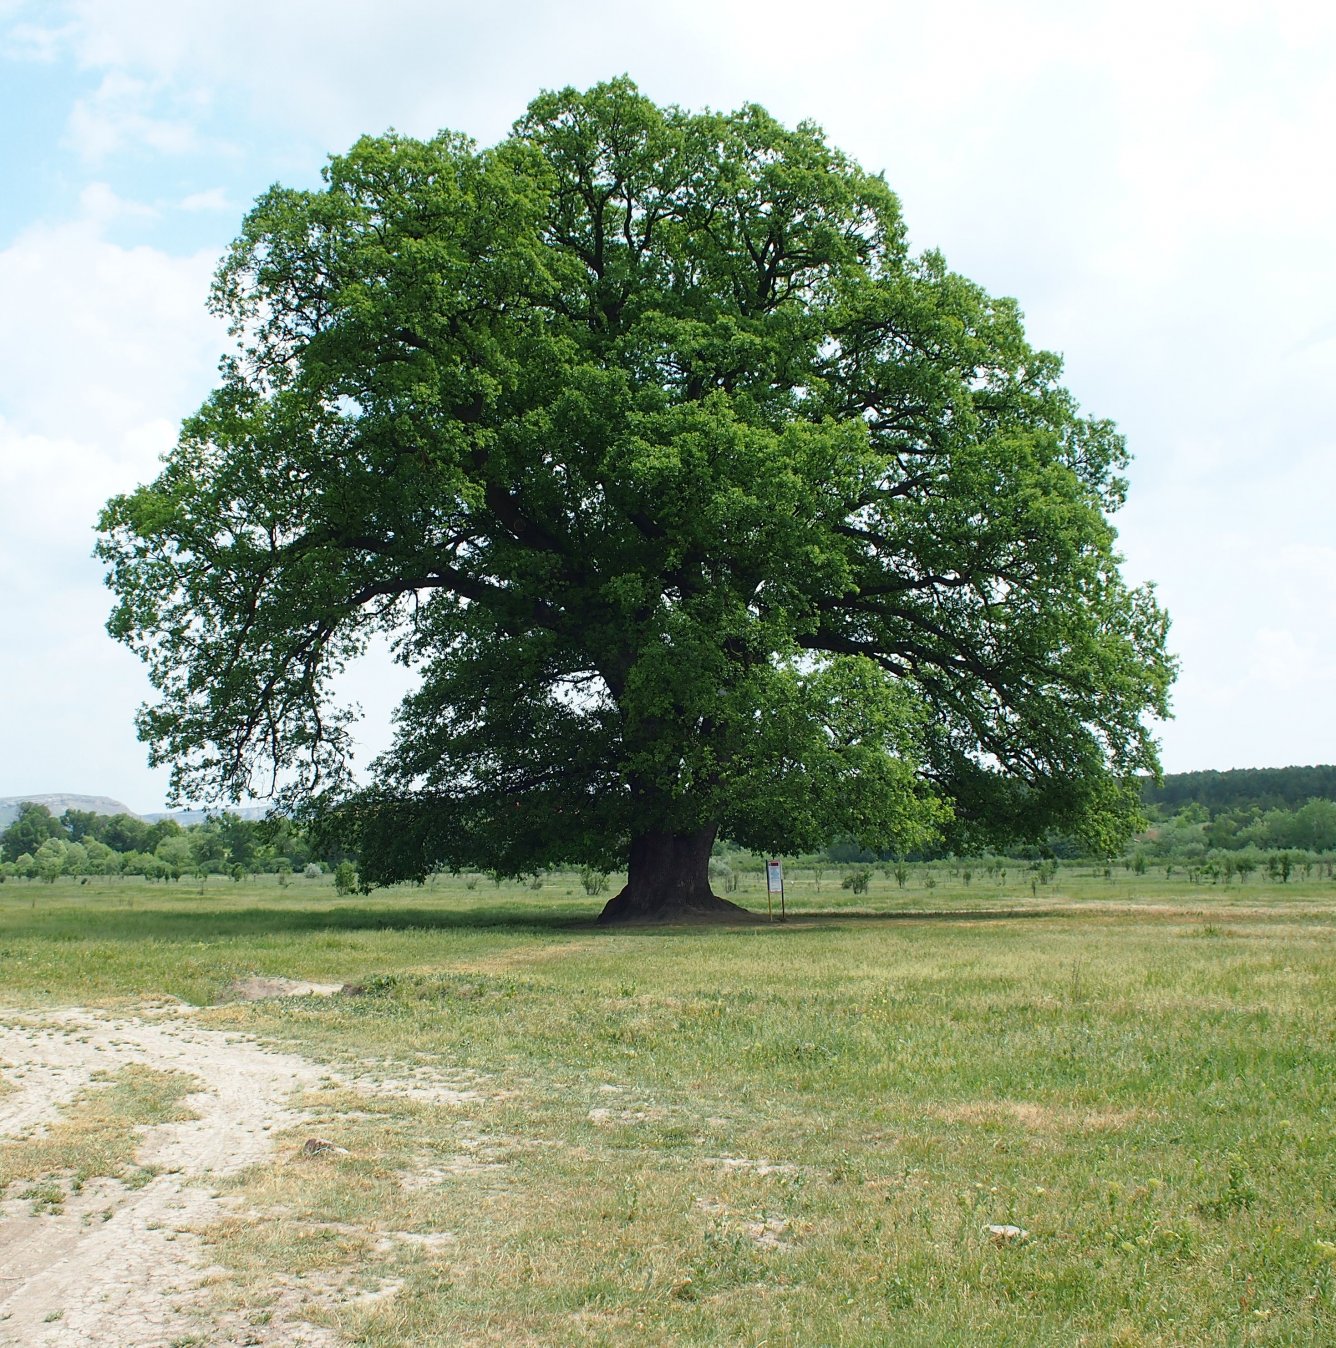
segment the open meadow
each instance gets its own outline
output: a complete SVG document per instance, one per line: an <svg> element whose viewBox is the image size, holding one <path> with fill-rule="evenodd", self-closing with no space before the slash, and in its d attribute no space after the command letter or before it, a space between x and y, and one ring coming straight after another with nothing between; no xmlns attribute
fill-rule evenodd
<svg viewBox="0 0 1336 1348"><path fill-rule="evenodd" d="M760 876L744 875L735 894L761 921L693 927L602 929L577 876L551 875L540 890L466 877L340 899L328 880L14 882L0 888L0 1231L0 1342L96 1342L94 1308L40 1266L102 1238L105 1262L141 1246L176 1279L137 1308L139 1343L460 1344L1332 1344L1336 1331L1336 883L1323 875L1225 886L1071 865L1045 885L1016 863L1006 875L914 866L904 885L877 869L864 895L841 888L842 867L790 879L786 923L767 923Z"/></svg>

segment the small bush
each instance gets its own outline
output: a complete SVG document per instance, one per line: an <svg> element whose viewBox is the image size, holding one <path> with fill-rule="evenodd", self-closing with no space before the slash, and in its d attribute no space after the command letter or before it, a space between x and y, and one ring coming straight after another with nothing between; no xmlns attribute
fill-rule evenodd
<svg viewBox="0 0 1336 1348"><path fill-rule="evenodd" d="M609 881L608 874L594 867L586 865L580 870L580 879L586 894L591 897L603 894L608 889Z"/></svg>
<svg viewBox="0 0 1336 1348"><path fill-rule="evenodd" d="M872 875L869 869L860 869L845 874L841 881L841 888L850 890L857 895L867 893Z"/></svg>
<svg viewBox="0 0 1336 1348"><path fill-rule="evenodd" d="M725 892L732 893L737 891L741 878L728 861L718 858L711 858L708 864L708 875L711 880L720 882Z"/></svg>
<svg viewBox="0 0 1336 1348"><path fill-rule="evenodd" d="M343 895L350 895L357 891L358 879L356 869L350 861L342 861L336 868L334 874L334 885L336 893Z"/></svg>

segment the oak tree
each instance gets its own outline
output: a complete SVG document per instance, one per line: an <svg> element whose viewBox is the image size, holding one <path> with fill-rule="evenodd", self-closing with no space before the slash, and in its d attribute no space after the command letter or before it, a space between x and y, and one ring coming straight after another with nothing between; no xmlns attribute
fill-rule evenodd
<svg viewBox="0 0 1336 1348"><path fill-rule="evenodd" d="M620 81L539 96L501 144L482 151L461 135L368 137L328 163L321 190L271 189L258 200L218 272L212 301L239 339L215 392L186 424L157 481L107 503L99 546L118 602L108 627L146 660L158 695L138 721L155 763L172 765L175 796L218 801L265 793L314 806L355 847L367 885L463 866L517 874L560 863L629 871L604 917L662 917L726 907L709 889L707 857L720 832L748 848L797 852L846 834L875 849L914 846L939 833L956 846L1072 829L1108 847L1136 818L1135 773L1158 770L1149 719L1167 714L1166 619L1149 590L1125 584L1109 518L1124 498L1125 444L1110 422L1085 418L1061 383L1059 358L1027 345L1018 309L908 247L895 194L805 124L786 129L756 105L728 115L657 106ZM348 769L350 711L332 705L331 680L380 633L418 677L371 783L355 788Z"/></svg>

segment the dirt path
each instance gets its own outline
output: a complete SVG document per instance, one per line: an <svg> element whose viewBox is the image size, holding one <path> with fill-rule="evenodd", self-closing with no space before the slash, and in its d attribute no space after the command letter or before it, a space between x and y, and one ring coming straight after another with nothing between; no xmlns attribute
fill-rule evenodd
<svg viewBox="0 0 1336 1348"><path fill-rule="evenodd" d="M208 1264L195 1230L229 1214L227 1203L214 1195L213 1180L265 1158L271 1151L270 1135L301 1120L289 1103L295 1091L316 1085L326 1073L294 1055L267 1050L242 1036L199 1028L181 1008L131 1019L73 1008L36 1013L0 1011L0 1068L17 1090L0 1097L0 1137L22 1136L49 1123L100 1072L109 1073L133 1064L194 1074L202 1088L182 1101L198 1118L144 1129L136 1161L161 1172L137 1190L113 1180L92 1180L64 1201L61 1213L34 1215L28 1202L12 1198L0 1204L0 1344L165 1348L174 1343L333 1344L333 1334L291 1318L279 1317L262 1329L202 1320Z"/></svg>

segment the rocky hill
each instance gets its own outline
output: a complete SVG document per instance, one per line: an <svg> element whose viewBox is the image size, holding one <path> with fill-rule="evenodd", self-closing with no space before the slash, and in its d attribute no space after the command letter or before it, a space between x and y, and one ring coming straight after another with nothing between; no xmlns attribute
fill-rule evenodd
<svg viewBox="0 0 1336 1348"><path fill-rule="evenodd" d="M60 793L0 797L0 828L7 827L18 815L19 806L26 801L43 805L58 818L67 808L111 816L118 814L136 814L129 807L114 799L102 796Z"/></svg>
<svg viewBox="0 0 1336 1348"><path fill-rule="evenodd" d="M164 819L172 819L183 826L187 826L200 823L218 814L220 810L186 809L147 813L141 816L151 823ZM269 807L264 805L232 806L226 808L225 813L247 820L262 820L269 814Z"/></svg>
<svg viewBox="0 0 1336 1348"><path fill-rule="evenodd" d="M68 808L111 816L122 814L135 815L151 823L164 819L173 819L184 826L202 822L217 811L193 810L158 811L139 814L117 800L103 796L57 793L0 797L0 830L4 829L17 818L19 805L25 801L43 805L57 818ZM268 813L268 807L263 805L231 807L228 812L249 820L263 819Z"/></svg>

